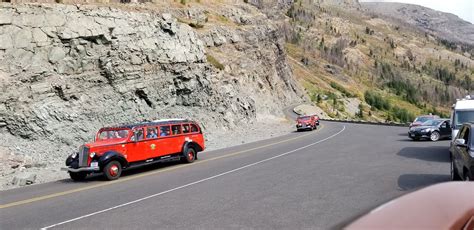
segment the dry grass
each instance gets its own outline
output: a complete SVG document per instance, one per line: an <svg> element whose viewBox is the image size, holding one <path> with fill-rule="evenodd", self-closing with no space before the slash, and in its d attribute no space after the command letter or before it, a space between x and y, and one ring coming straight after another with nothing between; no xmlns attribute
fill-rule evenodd
<svg viewBox="0 0 474 230"><path fill-rule="evenodd" d="M210 63L215 67L220 70L224 70L225 66L221 63L213 56L210 54L206 54L207 60Z"/></svg>

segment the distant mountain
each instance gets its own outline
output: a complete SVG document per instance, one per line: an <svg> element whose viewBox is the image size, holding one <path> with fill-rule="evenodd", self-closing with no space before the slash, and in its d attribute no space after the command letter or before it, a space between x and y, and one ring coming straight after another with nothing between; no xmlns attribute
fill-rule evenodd
<svg viewBox="0 0 474 230"><path fill-rule="evenodd" d="M453 42L457 42L474 45L474 25L469 22L463 20L454 14L437 11L435 10L417 5L397 3L379 2L381 3L361 3L362 7L366 8L376 14L386 16L403 21L414 26L448 41Z"/></svg>
<svg viewBox="0 0 474 230"><path fill-rule="evenodd" d="M315 2L318 2L322 4L337 5L355 6L359 6L359 4L360 4L358 0L318 0Z"/></svg>

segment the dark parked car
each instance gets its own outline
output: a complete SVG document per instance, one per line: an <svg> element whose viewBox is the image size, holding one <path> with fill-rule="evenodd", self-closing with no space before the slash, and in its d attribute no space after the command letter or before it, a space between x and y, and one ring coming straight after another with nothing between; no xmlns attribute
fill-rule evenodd
<svg viewBox="0 0 474 230"><path fill-rule="evenodd" d="M419 140L422 138L426 138L432 141L437 141L440 139L446 138L450 138L451 134L451 130L450 121L449 119L432 119L434 120L429 120L423 123L422 124L421 126L411 127L408 133L409 137L414 140Z"/></svg>
<svg viewBox="0 0 474 230"><path fill-rule="evenodd" d="M453 180L459 180L472 181L474 178L474 139L473 141L474 133L474 123L467 123L463 124L455 138L455 140L450 149L451 157L451 176Z"/></svg>

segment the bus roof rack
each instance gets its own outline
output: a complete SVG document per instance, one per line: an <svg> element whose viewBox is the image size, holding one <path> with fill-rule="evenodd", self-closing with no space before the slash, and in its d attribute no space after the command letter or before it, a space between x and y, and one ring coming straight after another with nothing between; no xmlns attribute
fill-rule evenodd
<svg viewBox="0 0 474 230"><path fill-rule="evenodd" d="M173 118L171 119L163 119L153 120L153 122L164 122L179 121L185 121L188 119L177 118Z"/></svg>

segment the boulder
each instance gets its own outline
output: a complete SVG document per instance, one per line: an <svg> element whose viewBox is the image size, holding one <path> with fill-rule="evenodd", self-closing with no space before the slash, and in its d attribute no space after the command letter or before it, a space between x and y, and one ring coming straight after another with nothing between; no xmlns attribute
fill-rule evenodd
<svg viewBox="0 0 474 230"><path fill-rule="evenodd" d="M22 186L29 185L35 183L37 175L32 173L22 173L14 177L11 183L14 185Z"/></svg>

